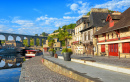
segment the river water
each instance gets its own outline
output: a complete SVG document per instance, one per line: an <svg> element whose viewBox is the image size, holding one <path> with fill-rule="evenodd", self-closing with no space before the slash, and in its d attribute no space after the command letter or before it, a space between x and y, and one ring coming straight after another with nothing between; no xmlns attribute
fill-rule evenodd
<svg viewBox="0 0 130 82"><path fill-rule="evenodd" d="M19 80L21 72L20 73L23 60L23 57L19 54L3 54L5 55L0 55L0 82L19 82Z"/></svg>

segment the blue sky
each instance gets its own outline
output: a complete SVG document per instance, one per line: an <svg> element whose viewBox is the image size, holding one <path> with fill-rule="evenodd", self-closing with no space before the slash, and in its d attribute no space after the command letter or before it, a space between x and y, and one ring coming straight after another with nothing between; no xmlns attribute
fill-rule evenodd
<svg viewBox="0 0 130 82"><path fill-rule="evenodd" d="M130 0L0 0L0 32L5 32L22 34L26 34L31 35L40 34L43 32L51 33L55 30L60 26L60 27L66 24L75 23L82 15L87 13L92 8L108 8L108 9L122 12L126 10L130 5Z"/></svg>

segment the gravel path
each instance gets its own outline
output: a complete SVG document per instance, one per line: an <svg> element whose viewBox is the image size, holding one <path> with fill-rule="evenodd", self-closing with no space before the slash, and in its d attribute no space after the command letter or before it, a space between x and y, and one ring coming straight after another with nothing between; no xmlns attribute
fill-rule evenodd
<svg viewBox="0 0 130 82"><path fill-rule="evenodd" d="M78 82L72 79L57 73L52 71L42 64L41 59L43 58L40 56L36 56L38 57L35 57L29 60L24 63L25 67L24 71L25 69L25 76L29 78L25 78L26 80L26 82Z"/></svg>

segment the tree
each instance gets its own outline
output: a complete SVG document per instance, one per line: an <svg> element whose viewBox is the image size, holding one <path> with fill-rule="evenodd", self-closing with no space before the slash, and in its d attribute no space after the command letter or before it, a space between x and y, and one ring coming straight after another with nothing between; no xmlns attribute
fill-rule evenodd
<svg viewBox="0 0 130 82"><path fill-rule="evenodd" d="M38 36L38 34L35 34L35 36Z"/></svg>
<svg viewBox="0 0 130 82"><path fill-rule="evenodd" d="M60 30L58 36L59 40L61 41L65 41L65 45L67 49L67 39L72 39L71 33L70 35L67 31L68 30Z"/></svg>
<svg viewBox="0 0 130 82"><path fill-rule="evenodd" d="M109 10L108 11L109 13L113 13L115 11Z"/></svg>
<svg viewBox="0 0 130 82"><path fill-rule="evenodd" d="M46 36L46 33L44 32L43 31L42 36Z"/></svg>
<svg viewBox="0 0 130 82"><path fill-rule="evenodd" d="M90 10L87 14L88 17L90 14Z"/></svg>
<svg viewBox="0 0 130 82"><path fill-rule="evenodd" d="M48 36L48 42L49 40L48 45L51 49L53 49L53 46L55 42L54 38L53 40L54 36L52 35L50 36Z"/></svg>

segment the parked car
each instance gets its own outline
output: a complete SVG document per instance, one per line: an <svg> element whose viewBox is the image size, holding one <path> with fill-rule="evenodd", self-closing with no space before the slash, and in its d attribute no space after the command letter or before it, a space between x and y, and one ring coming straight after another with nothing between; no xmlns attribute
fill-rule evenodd
<svg viewBox="0 0 130 82"><path fill-rule="evenodd" d="M62 47L59 49L62 50Z"/></svg>

